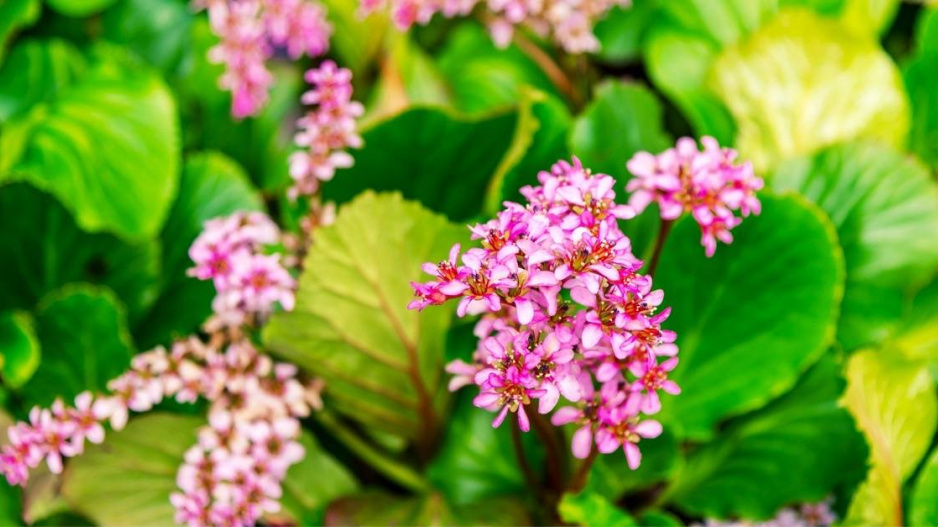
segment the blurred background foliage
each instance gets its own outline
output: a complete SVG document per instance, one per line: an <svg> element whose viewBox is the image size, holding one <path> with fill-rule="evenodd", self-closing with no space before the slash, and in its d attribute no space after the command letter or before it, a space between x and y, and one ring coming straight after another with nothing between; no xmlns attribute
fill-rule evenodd
<svg viewBox="0 0 938 527"><path fill-rule="evenodd" d="M938 368L938 8L892 0L636 0L630 9L617 8L595 28L603 49L593 56L568 56L525 33L506 49L496 49L479 20L439 20L403 35L377 15L361 21L351 0L324 0L335 29L330 55L355 73L356 97L367 105L356 163L324 188L324 196L341 206L336 224L317 233L293 313L277 315L262 335L270 351L327 380L326 411L307 422L307 458L288 475L282 510L271 523L519 524L549 522L516 466L507 430L493 430L467 394L447 394L442 363L472 353L471 327L442 311L417 315L405 309L421 261L441 258L450 244L468 237L461 225L487 217L557 159L577 154L587 167L616 176L623 194L627 161L637 150L661 151L681 135L712 135L753 161L768 184L762 215L737 228L736 242L705 259L693 222L679 222L666 246L656 280L666 292L683 359L674 376L685 392L664 402L665 435L643 442L645 462L633 472L617 454L599 459L584 494L563 498L558 513L566 522L599 525L675 525L704 518L768 519L782 506L834 496L838 515L848 524L938 524L938 404L934 378ZM305 64L277 61L271 102L257 118L232 121L229 96L216 86L222 68L205 60L215 40L205 19L182 0L0 0L0 427L25 414L31 406L103 387L136 353L195 332L210 312L212 286L186 277L187 250L206 219L240 210L265 210L290 229L300 210L283 195ZM0 524L167 524L173 520L168 497L182 453L195 438L199 409L164 402L157 414L140 418L69 464L64 476L39 475L23 492L0 484ZM429 444L407 404L417 389L429 390L439 421ZM623 225L641 257L658 228L654 210ZM543 471L545 450L533 440L528 446L532 465ZM418 367L425 385L416 387L405 366ZM408 346L419 349L418 364L408 364ZM376 353L402 369L367 359ZM394 482L383 475L389 470L407 475Z"/></svg>

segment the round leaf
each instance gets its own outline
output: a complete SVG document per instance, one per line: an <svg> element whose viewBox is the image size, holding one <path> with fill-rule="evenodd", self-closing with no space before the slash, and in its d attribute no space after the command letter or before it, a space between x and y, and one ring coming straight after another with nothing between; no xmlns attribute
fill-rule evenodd
<svg viewBox="0 0 938 527"><path fill-rule="evenodd" d="M18 145L3 144L4 150L0 155L0 179L18 179L30 181L52 193L71 211L82 228L89 231L109 231L129 240L140 241L157 233L167 213L176 189L179 150L178 131L174 101L167 88L156 74L112 48L97 48L90 68L67 89L59 91L48 105L38 106L9 124L15 128L29 122L28 133L22 134L23 143ZM17 77L29 75L29 69L13 70L6 68L0 76L0 85L18 81ZM46 78L30 89L43 90Z"/></svg>
<svg viewBox="0 0 938 527"><path fill-rule="evenodd" d="M692 438L708 438L718 420L758 407L792 387L801 372L817 359L831 342L836 314L843 290L843 261L832 226L815 206L795 196L764 196L762 216L748 218L733 231L735 242L719 247L714 258L707 259L699 242L699 226L689 217L677 223L665 245L654 285L665 290L665 304L674 307L666 325L677 332L681 361L672 376L684 392L663 402L668 422Z"/></svg>
<svg viewBox="0 0 938 527"><path fill-rule="evenodd" d="M446 396L443 375L444 346L452 310L444 308L428 309L421 313L406 308L413 295L409 281L422 280L420 264L444 258L453 244L467 239L466 228L457 226L396 194L377 195L368 191L340 211L334 224L316 232L316 241L306 259L294 310L273 316L263 333L265 344L274 353L326 380L327 405L364 425L405 438L431 440L440 424L437 415Z"/></svg>
<svg viewBox="0 0 938 527"><path fill-rule="evenodd" d="M123 373L129 367L133 349L127 328L124 309L110 291L86 286L73 286L64 288L44 298L36 314L36 333L43 352L41 363L30 380L20 391L26 405L49 406L57 396L69 401L84 390L105 392L107 382Z"/></svg>
<svg viewBox="0 0 938 527"><path fill-rule="evenodd" d="M934 237L938 230L938 188L927 169L914 159L877 144L858 143L825 149L812 158L792 160L781 165L771 178L776 190L797 190L823 208L835 225L846 261L847 283L837 339L849 350L866 344L881 341L888 333L890 325L899 318L906 290L918 287L931 277L938 266L938 247Z"/></svg>
<svg viewBox="0 0 938 527"><path fill-rule="evenodd" d="M752 160L758 170L768 169L784 158L810 152L837 142L862 137L897 146L904 144L909 128L909 108L898 69L874 39L851 33L835 21L823 18L807 9L791 9L783 11L769 23L744 41L723 51L712 67L710 81L713 89L730 109L739 128L737 144L743 156Z"/></svg>

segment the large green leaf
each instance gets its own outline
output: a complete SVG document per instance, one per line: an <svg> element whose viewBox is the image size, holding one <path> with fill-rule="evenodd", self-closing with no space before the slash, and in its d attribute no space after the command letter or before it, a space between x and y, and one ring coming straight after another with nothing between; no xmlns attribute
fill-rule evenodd
<svg viewBox="0 0 938 527"><path fill-rule="evenodd" d="M909 139L909 147L933 166L938 166L938 92L934 88L938 80L938 10L934 8L922 14L916 36L917 53L904 65L903 74L912 109L912 123Z"/></svg>
<svg viewBox="0 0 938 527"><path fill-rule="evenodd" d="M40 357L40 348L32 318L28 313L20 312L5 312L0 314L0 360L0 375L5 385L15 389L20 387L30 379L39 365Z"/></svg>
<svg viewBox="0 0 938 527"><path fill-rule="evenodd" d="M18 145L4 141L0 159L0 179L27 180L51 192L71 211L82 228L91 231L110 231L128 240L141 241L157 233L171 204L178 180L178 126L173 98L157 74L117 49L102 46L93 49L90 67L67 89L59 90L48 104L40 105L6 123L20 140ZM31 67L19 69L4 68L0 74L0 85L22 82L24 76L31 79ZM42 74L35 82L28 81L29 90L47 90L48 75Z"/></svg>
<svg viewBox="0 0 938 527"><path fill-rule="evenodd" d="M143 349L168 341L171 337L194 333L211 313L211 303L216 291L211 283L194 279L185 273L193 265L188 256L188 249L201 231L205 221L239 211L263 209L263 203L244 172L237 164L222 154L210 152L190 155L185 162L178 195L160 235L163 245L162 262L163 280L160 296L145 318L136 324L135 333Z"/></svg>
<svg viewBox="0 0 938 527"><path fill-rule="evenodd" d="M846 524L883 525L904 525L902 486L930 447L938 419L938 401L935 394L935 383L924 365L903 360L900 354L887 349L878 351L863 351L851 357L847 369L848 386L842 402L855 418L859 427L867 437L870 447L871 468L866 480L856 492L845 520Z"/></svg>
<svg viewBox="0 0 938 527"><path fill-rule="evenodd" d="M431 483L444 494L450 503L465 504L484 501L493 497L512 495L523 495L531 490L521 470L512 444L511 431L506 427L496 429L492 427L492 414L471 404L471 394L463 393L459 398L455 412L448 419L449 424L438 453L428 468L428 477ZM543 474L546 461L542 447L534 432L523 436L524 451L529 464L538 475ZM562 460L553 460L556 464Z"/></svg>
<svg viewBox="0 0 938 527"><path fill-rule="evenodd" d="M19 487L4 484L0 484L0 521L5 525L21 525L23 521L21 514L22 505L20 496L21 492Z"/></svg>
<svg viewBox="0 0 938 527"><path fill-rule="evenodd" d="M478 119L463 118L440 109L416 108L380 122L362 132L365 147L355 153L355 166L338 173L334 179L324 186L324 198L342 203L349 201L366 189L381 191L393 190L402 192L405 198L419 201L427 208L444 214L456 221L466 220L480 212L490 180L509 145L517 122L517 112L502 112Z"/></svg>
<svg viewBox="0 0 938 527"><path fill-rule="evenodd" d="M430 441L440 426L438 413L446 397L443 374L444 347L451 309L433 308L420 313L406 309L413 294L408 282L422 280L420 263L444 259L451 244L467 239L465 228L457 226L396 194L378 195L369 191L341 209L334 224L316 232L316 241L306 259L294 310L273 316L262 336L271 351L327 381L326 396L330 407L367 426L405 438Z"/></svg>
<svg viewBox="0 0 938 527"><path fill-rule="evenodd" d="M490 35L480 24L462 24L453 30L438 57L439 69L450 84L456 107L465 112L484 112L512 105L518 101L525 86L531 87L559 98L560 93L541 68L533 60L514 44L502 49L495 46Z"/></svg>
<svg viewBox="0 0 938 527"><path fill-rule="evenodd" d="M351 473L321 448L315 438L309 433L304 431L299 441L305 450L304 458L290 468L283 482L283 496L279 499L282 509L267 518L276 520L273 524L281 524L288 523L298 525L320 524L327 505L335 499L354 493L358 488L358 484Z"/></svg>
<svg viewBox="0 0 938 527"><path fill-rule="evenodd" d="M558 510L560 517L565 523L587 527L631 527L639 525L635 520L609 500L601 495L589 492L582 492L576 495L570 494L565 494L558 505Z"/></svg>
<svg viewBox="0 0 938 527"><path fill-rule="evenodd" d="M170 494L177 491L176 474L183 461L185 451L197 442L197 429L205 423L201 418L161 413L153 413L131 420L123 431L110 433L102 445L86 445L85 454L70 460L61 491L74 510L102 525L144 526L149 525L174 525L174 510L169 498Z"/></svg>
<svg viewBox="0 0 938 527"><path fill-rule="evenodd" d="M665 245L654 285L665 290L665 304L674 308L666 325L677 332L681 362L672 375L684 393L664 400L664 412L669 424L683 430L685 437L704 439L711 436L713 426L722 418L757 408L792 387L800 375L833 341L835 319L843 290L843 259L832 227L821 211L800 197L763 195L763 215L749 218L733 231L734 243L720 246L713 258L706 258L699 243L699 228L689 216L676 224Z"/></svg>
<svg viewBox="0 0 938 527"><path fill-rule="evenodd" d="M600 49L596 56L605 62L614 63L626 63L640 58L643 37L658 13L658 6L661 0L633 0L629 6L617 6L608 12L605 17L595 25L594 32L600 43Z"/></svg>
<svg viewBox="0 0 938 527"><path fill-rule="evenodd" d="M826 211L836 227L846 260L847 284L837 339L849 350L881 340L889 333L889 326L900 316L905 291L920 286L933 275L938 265L938 247L934 237L938 230L938 186L926 168L912 158L876 144L858 143L826 149L812 158L797 159L782 164L771 178L776 190L798 190Z"/></svg>
<svg viewBox="0 0 938 527"><path fill-rule="evenodd" d="M6 279L0 291L0 310L12 309L31 310L44 295L68 283L85 282L106 286L113 290L127 306L131 319L136 318L155 299L159 269L159 244L154 241L130 245L109 234L89 234L80 230L66 209L52 197L24 183L0 185L0 225L4 226L0 244L0 272Z"/></svg>
<svg viewBox="0 0 938 527"><path fill-rule="evenodd" d="M630 177L625 165L637 151L649 151L657 153L672 146L673 140L663 128L661 104L651 91L640 84L609 81L599 86L591 103L575 121L570 138L570 150L581 159L584 165L596 172L612 175L624 184Z"/></svg>
<svg viewBox="0 0 938 527"><path fill-rule="evenodd" d="M711 442L691 452L685 465L674 478L673 486L667 492L667 499L688 513L713 518L741 517L751 519L769 519L785 504L820 501L831 493L836 486L857 481L863 477L861 460L866 457L866 446L850 415L837 404L845 384L836 361L829 354L813 367L791 391L756 412L736 419Z"/></svg>
<svg viewBox="0 0 938 527"><path fill-rule="evenodd" d="M192 47L191 28L193 17L191 8L184 2L177 0L122 0L105 12L101 18L102 38L128 47L165 73L171 74L179 72L191 59Z"/></svg>
<svg viewBox="0 0 938 527"><path fill-rule="evenodd" d="M36 332L42 351L42 361L30 380L20 391L27 406L35 405L48 406L57 396L69 401L84 390L105 392L107 382L127 371L134 349L127 329L124 309L109 290L86 286L67 286L47 296L42 302L36 314Z"/></svg>
<svg viewBox="0 0 938 527"><path fill-rule="evenodd" d="M37 104L51 101L61 91L70 86L85 69L85 60L75 48L66 42L58 40L46 41L26 40L14 48L0 72L0 78L5 79L0 85L0 123L4 123L12 117L31 109ZM4 148L3 157L7 156L5 139L0 145Z"/></svg>
<svg viewBox="0 0 938 527"><path fill-rule="evenodd" d="M723 51L711 68L710 85L731 111L739 128L737 145L743 156L752 160L758 170L768 169L780 160L794 155L805 154L837 142L862 137L897 146L904 144L909 127L909 107L900 75L895 65L874 39L852 33L835 21L825 19L807 9L792 9L783 11L771 22L744 41ZM857 101L871 101L865 105Z"/></svg>
<svg viewBox="0 0 938 527"><path fill-rule="evenodd" d="M924 464L916 481L909 500L909 525L938 525L938 451L934 451Z"/></svg>

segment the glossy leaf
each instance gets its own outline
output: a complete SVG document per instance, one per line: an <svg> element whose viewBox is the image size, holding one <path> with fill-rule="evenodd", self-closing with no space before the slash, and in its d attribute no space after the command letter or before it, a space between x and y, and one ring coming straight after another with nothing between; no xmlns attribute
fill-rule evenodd
<svg viewBox="0 0 938 527"><path fill-rule="evenodd" d="M102 525L116 525L137 526L174 524L174 510L169 498L170 494L177 491L176 473L183 460L185 451L197 442L197 430L205 421L200 418L162 413L152 413L131 420L124 430L110 433L102 445L86 445L84 454L70 460L61 491L73 509Z"/></svg>
<svg viewBox="0 0 938 527"><path fill-rule="evenodd" d="M840 243L844 251L847 273L847 283L837 339L848 349L880 341L888 335L890 327L900 316L905 291L919 287L932 276L938 266L938 246L933 238L938 229L938 186L927 169L914 159L876 144L859 143L826 149L812 158L794 160L781 165L771 178L776 190L796 190L815 202L828 214L837 229Z"/></svg>
<svg viewBox="0 0 938 527"><path fill-rule="evenodd" d="M938 401L935 394L935 383L924 365L904 361L901 355L890 350L862 351L852 356L847 367L848 386L842 402L853 415L870 444L870 470L866 480L855 493L844 523L905 525L903 508L902 487L930 447L938 419Z"/></svg>
<svg viewBox="0 0 938 527"><path fill-rule="evenodd" d="M836 404L845 386L839 366L830 353L811 369L792 390L756 412L734 420L711 442L689 453L686 465L681 468L666 493L667 499L688 513L713 518L743 517L749 519L769 519L785 504L821 501L837 486L863 478L862 460L866 455L865 443L850 415Z"/></svg>
<svg viewBox="0 0 938 527"><path fill-rule="evenodd" d="M791 388L804 370L830 345L844 281L843 260L831 225L817 208L797 196L762 196L763 215L749 218L733 231L734 243L719 246L714 257L707 259L699 242L699 228L690 217L678 222L666 242L654 283L665 291L665 304L674 307L666 326L677 331L681 362L671 376L682 388L681 396L665 398L663 411L669 425L691 438L704 439L712 436L713 426L724 418L756 408Z"/></svg>
<svg viewBox="0 0 938 527"><path fill-rule="evenodd" d="M178 126L173 98L157 75L119 50L104 46L94 48L89 69L69 88L60 91L48 105L38 106L7 124L20 129L21 144L3 144L4 151L0 153L0 180L11 179L30 181L52 193L71 211L82 228L89 231L110 231L130 241L141 241L157 233L172 201L178 181ZM20 76L30 76L30 69L12 70L6 68L0 76L0 85L10 82L21 82ZM43 75L31 90L44 90L47 77ZM139 167L146 167L148 177L139 177Z"/></svg>
<svg viewBox="0 0 938 527"><path fill-rule="evenodd" d="M31 316L27 313L19 312L0 313L0 359L0 376L6 386L15 389L20 387L30 379L39 365L41 351L35 332L34 323Z"/></svg>
<svg viewBox="0 0 938 527"><path fill-rule="evenodd" d="M210 282L197 280L187 275L187 270L193 265L188 255L189 248L202 229L207 220L245 210L263 210L262 200L239 165L224 155L213 152L190 155L184 165L179 192L160 235L163 246L161 294L144 319L136 325L135 333L142 349L168 342L171 336L183 336L195 332L211 313L211 303L216 291Z"/></svg>
<svg viewBox="0 0 938 527"><path fill-rule="evenodd" d="M598 87L594 99L574 123L570 137L570 150L588 167L595 172L612 175L624 184L631 177L625 166L628 160L638 151L649 151L656 154L672 146L673 140L662 127L662 106L652 92L639 84L610 81Z"/></svg>
<svg viewBox="0 0 938 527"><path fill-rule="evenodd" d="M783 10L776 18L744 41L723 51L712 67L710 85L731 111L739 128L737 144L742 156L751 159L758 170L766 170L784 158L808 153L837 142L866 137L895 147L904 144L909 127L909 107L900 75L894 63L873 38L854 34L837 23L805 9Z"/></svg>
<svg viewBox="0 0 938 527"><path fill-rule="evenodd" d="M587 527L629 527L638 526L637 522L624 511L617 508L615 504L598 494L587 492L582 492L576 495L570 494L565 494L558 505L558 510L560 517L565 523Z"/></svg>
<svg viewBox="0 0 938 527"><path fill-rule="evenodd" d="M34 405L48 406L57 396L69 401L83 391L104 392L107 382L126 371L134 351L127 328L124 309L112 293L104 289L87 286L69 286L51 294L42 301L36 314L36 332L42 351L42 361L30 380L20 391L26 407Z"/></svg>
<svg viewBox="0 0 938 527"><path fill-rule="evenodd" d="M444 259L453 243L467 239L465 227L457 226L414 203L403 200L400 195L367 192L341 209L334 224L319 231L303 267L310 270L301 277L294 311L275 315L264 331L264 342L273 353L324 379L329 407L367 426L404 438L426 440L436 434L438 412L446 398L443 374L444 346L451 310L439 307L419 313L406 309L413 295L409 281L422 280L420 266L423 262Z"/></svg>
<svg viewBox="0 0 938 527"><path fill-rule="evenodd" d="M114 291L127 307L129 316L135 320L155 299L159 274L159 244L154 241L137 244L128 244L109 234L91 234L81 231L66 209L51 196L23 183L0 185L0 225L4 226L3 235L0 239L0 272L7 278L0 292L0 310L13 309L32 310L43 296L69 283L84 282L106 286Z"/></svg>
<svg viewBox="0 0 938 527"><path fill-rule="evenodd" d="M366 146L355 152L355 165L343 171L323 187L324 198L342 203L349 201L366 189L378 191L400 191L405 198L418 201L431 210L445 214L454 221L464 221L480 212L486 191L499 163L511 142L517 119L516 112L502 112L479 119L462 118L439 109L416 108L375 124L361 133Z"/></svg>

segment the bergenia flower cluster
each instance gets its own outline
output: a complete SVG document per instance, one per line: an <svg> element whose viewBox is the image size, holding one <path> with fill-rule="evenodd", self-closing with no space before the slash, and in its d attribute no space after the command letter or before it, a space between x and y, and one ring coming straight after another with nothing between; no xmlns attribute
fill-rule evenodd
<svg viewBox="0 0 938 527"><path fill-rule="evenodd" d="M467 15L482 3L490 18L489 29L496 44L503 47L510 43L518 26L524 26L544 37L550 36L567 52L576 54L599 51L600 44L593 31L593 26L615 6L629 6L632 0L487 0L483 2L479 0L361 0L360 6L363 13L368 13L387 7L396 26L403 30L415 24L427 24L435 14L439 13L448 18Z"/></svg>
<svg viewBox="0 0 938 527"><path fill-rule="evenodd" d="M717 240L731 244L733 237L730 231L743 221L733 211L740 211L743 217L761 212L761 205L754 192L763 188L763 180L757 177L750 162L736 164L737 152L729 148L722 148L713 137L701 138L703 150L699 150L696 140L685 137L678 140L676 146L656 156L647 152L638 152L627 164L627 168L635 177L628 183L627 190L632 193L628 204L639 213L654 201L659 205L661 217L665 220L674 220L688 211L700 226L702 233L701 242L708 257L715 253Z"/></svg>
<svg viewBox="0 0 938 527"><path fill-rule="evenodd" d="M623 449L631 467L640 465L639 440L658 436L663 431L659 422L646 418L661 410L660 390L676 395L681 390L667 375L678 363L674 332L661 328L671 309L662 307L663 291L653 289L652 277L638 273L643 263L633 255L629 238L622 233L616 220L632 218L635 210L615 202L614 179L609 175L593 174L574 158L572 163L562 161L538 175L541 186L522 188L527 204L505 202L505 209L492 221L471 227L472 237L482 244L461 254L457 244L446 261L422 266L435 279L426 283L414 283L416 298L408 307L418 309L458 299L458 315L485 313L474 330L480 341L471 363L455 361L446 368L455 375L450 389L474 383L481 389L473 404L498 413L493 424L498 427L510 412L515 413L521 430L529 430L532 410L544 415L553 411L552 423L559 426L574 422L577 428L571 445L574 456L586 459L594 447L602 454ZM562 397L567 402L556 410Z"/></svg>
<svg viewBox="0 0 938 527"><path fill-rule="evenodd" d="M261 212L238 212L227 217L217 218L207 221L202 232L190 248L189 255L195 264L188 274L202 280L212 280L217 292L212 306L217 318L222 325L233 327L247 322L262 319L271 313L277 303L286 310L293 309L295 281L286 268L282 265L279 254L264 254L263 247L278 243L280 239L280 231L274 222Z"/></svg>
<svg viewBox="0 0 938 527"><path fill-rule="evenodd" d="M212 31L220 37L221 42L209 50L209 61L225 65L225 71L220 80L221 88L232 92L232 113L237 119L254 115L267 103L273 77L267 66L267 62L277 50L282 50L294 60L303 56L316 57L327 52L332 29L326 18L326 12L322 5L312 0L193 0L195 8L207 8Z"/></svg>
<svg viewBox="0 0 938 527"><path fill-rule="evenodd" d="M319 191L321 181L331 180L337 169L353 166L353 157L344 149L362 147L362 140L356 130L356 119L364 113L362 104L352 100L352 72L345 68L340 68L332 61L324 61L319 67L306 71L305 80L312 85L312 89L303 94L302 102L313 107L296 122L300 130L295 137L295 143L304 150L290 155L290 174L295 182L288 193L292 200L300 196L313 196Z"/></svg>
<svg viewBox="0 0 938 527"><path fill-rule="evenodd" d="M273 362L270 358L260 354L246 341L233 342L221 352L193 338L177 342L170 351L160 348L133 357L131 370L108 383L110 394L94 396L88 391L78 395L72 408L57 399L50 409L32 408L28 421L15 424L8 429L9 442L0 455L0 469L10 484L25 485L30 471L44 461L54 474L63 470L63 458L82 454L86 441L97 444L104 440L106 422L117 432L125 427L130 411L146 412L167 398L190 403L202 397L210 402L209 425L199 431L197 444L185 454L185 462L178 471L177 481L181 491L170 497L177 510L177 521L193 526L216 525L253 525L263 514L278 511L282 482L288 468L303 458L304 450L297 441L300 431L299 419L321 404L316 384L304 385L297 379L297 369L292 365Z"/></svg>
<svg viewBox="0 0 938 527"><path fill-rule="evenodd" d="M704 524L693 524L693 527L827 527L834 524L837 520L837 515L831 510L832 498L817 503L803 504L799 506L782 508L774 517L763 522L725 521L708 519Z"/></svg>

